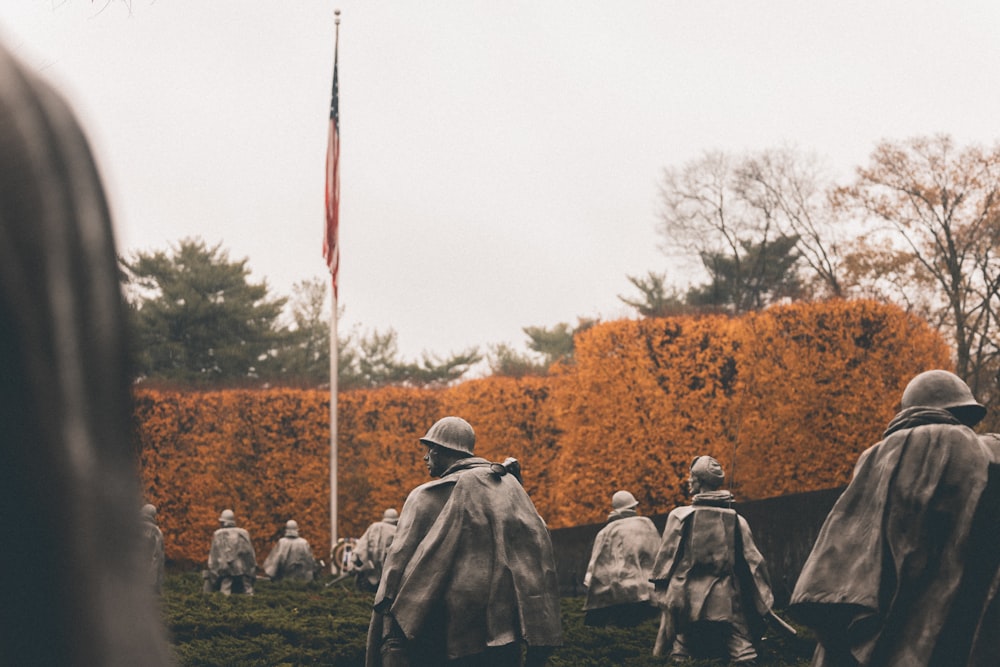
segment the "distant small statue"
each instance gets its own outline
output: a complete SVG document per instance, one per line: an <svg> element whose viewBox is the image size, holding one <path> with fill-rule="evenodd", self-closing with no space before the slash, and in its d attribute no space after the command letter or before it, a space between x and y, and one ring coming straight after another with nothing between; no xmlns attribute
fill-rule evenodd
<svg viewBox="0 0 1000 667"><path fill-rule="evenodd" d="M433 424L420 442L427 449L424 458L429 474L436 479L414 488L404 503L375 597L365 664L369 667L487 665L494 667L543 666L554 647L562 643L559 593L552 543L546 526L509 464L493 463L472 454L476 437L470 424L459 417L446 417Z"/></svg>
<svg viewBox="0 0 1000 667"><path fill-rule="evenodd" d="M766 621L772 614L773 597L763 557L756 547L748 523L732 508L734 496L721 488L725 478L724 471L717 460L709 456L698 456L691 464L688 485L693 504L675 509L668 516L661 545L654 564L651 579L655 586L653 598L662 611L660 628L653 655L669 654L676 659L729 657L733 664L753 664L758 654L753 642L762 636Z"/></svg>
<svg viewBox="0 0 1000 667"><path fill-rule="evenodd" d="M204 588L206 592L218 591L226 595L237 593L253 595L257 568L255 553L249 534L245 529L236 527L234 511L226 508L219 517L220 528L216 530L213 536L208 562L208 569L202 574L205 578Z"/></svg>
<svg viewBox="0 0 1000 667"><path fill-rule="evenodd" d="M908 383L901 397L901 409L889 423L880 441L862 453L854 468L852 480L829 513L794 588L788 613L815 631L819 641L812 664L817 667L960 665L966 667L1000 666L1000 613L998 596L1000 556L1000 494L994 456L1000 451L1000 444L990 435L979 437L972 429L987 413L961 378L943 369L919 373Z"/></svg>
<svg viewBox="0 0 1000 667"><path fill-rule="evenodd" d="M263 564L263 570L272 581L290 580L297 581L312 581L315 575L317 564L307 540L300 536L297 522L293 520L287 520L285 529L285 533L268 555Z"/></svg>
<svg viewBox="0 0 1000 667"><path fill-rule="evenodd" d="M607 519L607 525L597 533L583 584L588 588L584 608L586 625L632 627L657 614L656 609L650 602L653 584L649 581L654 560L660 544L660 534L651 520L637 514L638 502L630 491L620 490L612 495L612 510Z"/></svg>
<svg viewBox="0 0 1000 667"><path fill-rule="evenodd" d="M380 521L371 524L360 538L355 543L352 553L357 584L359 589L371 592L376 591L381 578L384 560L395 534L399 516L397 510L390 508L385 510Z"/></svg>
<svg viewBox="0 0 1000 667"><path fill-rule="evenodd" d="M162 532L157 523L157 511L155 506L151 504L145 504L141 509L143 554L143 561L148 567L148 578L155 593L161 593L164 574L165 561L164 552L164 542Z"/></svg>

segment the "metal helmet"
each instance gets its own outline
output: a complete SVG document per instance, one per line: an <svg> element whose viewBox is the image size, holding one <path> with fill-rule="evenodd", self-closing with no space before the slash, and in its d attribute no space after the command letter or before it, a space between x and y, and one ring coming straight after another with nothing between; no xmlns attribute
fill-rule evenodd
<svg viewBox="0 0 1000 667"><path fill-rule="evenodd" d="M980 422L986 414L986 408L976 401L968 385L955 374L944 370L930 370L917 375L909 382L902 395L901 406L904 409L915 407L928 407L948 410L960 421L970 427Z"/></svg>
<svg viewBox="0 0 1000 667"><path fill-rule="evenodd" d="M290 537L298 537L298 523L294 520L288 520L286 523L285 536Z"/></svg>
<svg viewBox="0 0 1000 667"><path fill-rule="evenodd" d="M621 490L614 493L612 497L612 508L615 510L631 509L635 507L639 504L632 493L624 490Z"/></svg>
<svg viewBox="0 0 1000 667"><path fill-rule="evenodd" d="M690 470L691 475L709 488L716 489L720 487L725 479L725 475L721 465L717 460L710 456L697 456L692 462Z"/></svg>
<svg viewBox="0 0 1000 667"><path fill-rule="evenodd" d="M222 511L218 520L221 523L227 526L235 526L235 516L234 512L230 509L226 509Z"/></svg>
<svg viewBox="0 0 1000 667"><path fill-rule="evenodd" d="M147 503L141 509L141 517L148 521L155 521L157 515L157 511L155 506Z"/></svg>
<svg viewBox="0 0 1000 667"><path fill-rule="evenodd" d="M393 508L389 508L384 511L382 520L391 523L395 524L398 520L399 516L397 511Z"/></svg>
<svg viewBox="0 0 1000 667"><path fill-rule="evenodd" d="M447 449L472 455L475 443L475 434L470 424L462 418L449 416L439 420L432 425L425 436L420 438L420 442L428 446L436 445Z"/></svg>

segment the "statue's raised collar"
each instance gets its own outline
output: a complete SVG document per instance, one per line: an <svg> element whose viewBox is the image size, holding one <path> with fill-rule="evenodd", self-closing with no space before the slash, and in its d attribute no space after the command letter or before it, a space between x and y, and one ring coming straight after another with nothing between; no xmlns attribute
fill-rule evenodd
<svg viewBox="0 0 1000 667"><path fill-rule="evenodd" d="M731 508L734 501L734 496L729 490L715 490L696 494L692 499L692 504L698 506L707 506Z"/></svg>

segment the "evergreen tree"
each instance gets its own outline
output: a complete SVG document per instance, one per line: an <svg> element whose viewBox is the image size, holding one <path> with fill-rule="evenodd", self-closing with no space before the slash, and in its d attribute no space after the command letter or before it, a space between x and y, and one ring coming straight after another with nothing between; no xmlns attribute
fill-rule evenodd
<svg viewBox="0 0 1000 667"><path fill-rule="evenodd" d="M573 359L575 348L574 336L588 329L598 323L598 319L578 318L577 326L573 327L567 323L559 323L551 327L537 326L524 327L522 331L527 335L529 353L520 353L507 344L492 345L488 361L491 372L495 375L513 377L521 377L529 375L546 375L553 365L559 363L570 363Z"/></svg>
<svg viewBox="0 0 1000 667"><path fill-rule="evenodd" d="M277 322L287 299L270 297L266 282L250 283L247 260L232 261L219 244L210 247L200 238L181 240L170 252L137 253L121 262L131 309L134 339L137 345L135 360L137 373L143 377L200 384L243 381L275 374L274 355L287 333Z"/></svg>
<svg viewBox="0 0 1000 667"><path fill-rule="evenodd" d="M760 309L786 298L796 299L802 295L803 287L796 270L800 255L796 250L797 236L780 236L770 241L756 243L749 241L740 242L741 251L737 258L726 253L702 252L701 257L704 266L710 277L709 283L688 290L687 301L689 305L703 307L719 307L726 311L738 314Z"/></svg>
<svg viewBox="0 0 1000 667"><path fill-rule="evenodd" d="M575 347L574 336L588 329L598 323L599 319L585 318L578 318L577 326L573 327L566 323L560 323L550 328L535 326L524 327L523 331L529 338L527 346L531 350L543 356L545 367L550 367L555 363L561 361L570 361L573 357Z"/></svg>
<svg viewBox="0 0 1000 667"><path fill-rule="evenodd" d="M443 358L424 352L421 362L408 362L402 359L398 350L398 333L391 328L383 333L377 330L364 333L356 333L340 341L338 382L341 390L356 388L371 388L388 385L423 386L445 385L458 380L473 366L483 358L475 347Z"/></svg>
<svg viewBox="0 0 1000 667"><path fill-rule="evenodd" d="M641 297L637 298L629 298L619 295L618 298L624 303L636 309L641 317L664 317L681 314L687 310L683 296L675 287L666 287L666 275L648 271L646 277L626 276L630 283L640 291Z"/></svg>
<svg viewBox="0 0 1000 667"><path fill-rule="evenodd" d="M528 376L543 376L547 374L548 366L545 361L536 358L530 354L521 352L513 348L510 344L500 343L490 346L488 361L490 371L493 375L518 378Z"/></svg>

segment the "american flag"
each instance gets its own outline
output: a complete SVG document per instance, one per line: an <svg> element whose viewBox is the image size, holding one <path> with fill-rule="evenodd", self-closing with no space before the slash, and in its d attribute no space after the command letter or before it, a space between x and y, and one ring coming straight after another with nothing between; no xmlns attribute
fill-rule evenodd
<svg viewBox="0 0 1000 667"><path fill-rule="evenodd" d="M328 144L326 160L326 179L325 198L326 220L323 244L323 255L331 274L334 301L338 297L339 249L339 129L337 55L337 48L335 44L335 54L330 112Z"/></svg>

